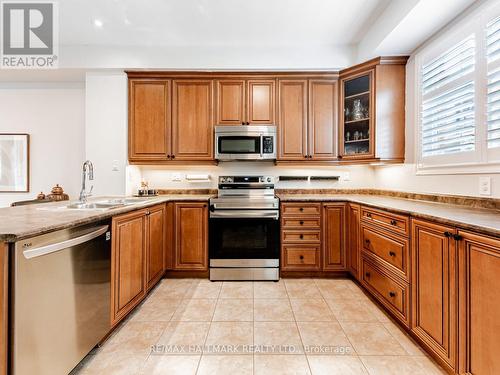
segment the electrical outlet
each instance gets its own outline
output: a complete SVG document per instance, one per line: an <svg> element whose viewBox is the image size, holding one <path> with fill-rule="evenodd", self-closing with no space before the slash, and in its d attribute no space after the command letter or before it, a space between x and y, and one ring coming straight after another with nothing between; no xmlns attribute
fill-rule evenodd
<svg viewBox="0 0 500 375"><path fill-rule="evenodd" d="M351 173L348 172L344 173L344 177L343 180L346 181L350 181L350 174Z"/></svg>
<svg viewBox="0 0 500 375"><path fill-rule="evenodd" d="M119 171L119 161L117 160L113 160L112 163L112 171Z"/></svg>
<svg viewBox="0 0 500 375"><path fill-rule="evenodd" d="M173 174L172 177L172 181L178 182L182 181L182 175L180 174Z"/></svg>
<svg viewBox="0 0 500 375"><path fill-rule="evenodd" d="M479 182L479 191L480 195L486 195L490 196L491 194L491 177L480 177Z"/></svg>

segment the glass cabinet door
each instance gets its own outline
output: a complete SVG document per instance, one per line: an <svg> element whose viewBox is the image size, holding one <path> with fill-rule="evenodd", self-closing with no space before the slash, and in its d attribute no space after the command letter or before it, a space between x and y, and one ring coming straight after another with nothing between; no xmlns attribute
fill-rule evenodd
<svg viewBox="0 0 500 375"><path fill-rule="evenodd" d="M351 79L347 79L342 82L343 96L343 125L341 135L341 155L346 158L354 158L365 157L372 154L372 95L372 71Z"/></svg>

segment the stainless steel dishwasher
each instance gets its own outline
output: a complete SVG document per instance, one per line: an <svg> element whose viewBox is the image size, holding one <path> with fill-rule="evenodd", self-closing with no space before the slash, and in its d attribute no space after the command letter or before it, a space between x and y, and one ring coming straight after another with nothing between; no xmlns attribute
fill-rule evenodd
<svg viewBox="0 0 500 375"><path fill-rule="evenodd" d="M56 375L68 374L107 333L110 329L110 274L111 254L110 227L107 222L57 231L16 242L13 249L11 269L12 303L11 347L12 351L12 373L16 375L33 374L47 374Z"/></svg>

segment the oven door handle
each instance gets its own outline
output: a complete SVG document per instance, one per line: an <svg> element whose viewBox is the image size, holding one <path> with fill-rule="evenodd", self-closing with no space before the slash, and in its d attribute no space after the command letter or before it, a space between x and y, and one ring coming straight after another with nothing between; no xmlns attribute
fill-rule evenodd
<svg viewBox="0 0 500 375"><path fill-rule="evenodd" d="M262 218L278 220L279 218L279 211L271 210L216 210L210 213L210 218Z"/></svg>

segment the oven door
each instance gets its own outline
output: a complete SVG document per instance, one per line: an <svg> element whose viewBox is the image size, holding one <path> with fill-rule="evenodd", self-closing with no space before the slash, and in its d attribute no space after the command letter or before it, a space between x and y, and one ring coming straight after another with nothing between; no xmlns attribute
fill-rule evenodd
<svg viewBox="0 0 500 375"><path fill-rule="evenodd" d="M279 224L278 213L272 210L264 211L257 211L219 210L211 213L209 222L210 232L209 249L210 265L213 267L235 267L249 265L248 263L257 264L251 260L260 260L263 266L268 265L279 266L279 252L280 246L279 235L280 231ZM240 260L247 260L251 262L243 262Z"/></svg>

